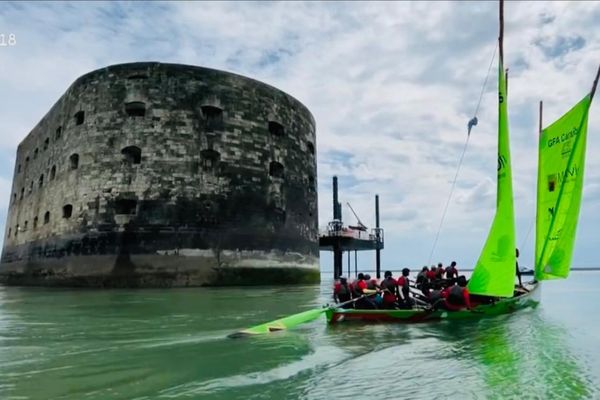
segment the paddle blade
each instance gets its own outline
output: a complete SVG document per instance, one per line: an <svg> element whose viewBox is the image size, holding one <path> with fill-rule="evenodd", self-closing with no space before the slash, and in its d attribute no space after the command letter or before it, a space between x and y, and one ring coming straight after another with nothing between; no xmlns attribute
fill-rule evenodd
<svg viewBox="0 0 600 400"><path fill-rule="evenodd" d="M251 335L265 334L271 332L289 329L304 323L309 322L317 318L326 311L326 308L322 308L318 309L313 309L302 312L269 322L254 326L250 328L230 334L228 337L235 338Z"/></svg>

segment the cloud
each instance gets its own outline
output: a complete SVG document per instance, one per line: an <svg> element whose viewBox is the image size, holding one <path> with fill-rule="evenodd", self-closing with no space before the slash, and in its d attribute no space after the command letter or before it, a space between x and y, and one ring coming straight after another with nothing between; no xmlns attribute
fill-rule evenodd
<svg viewBox="0 0 600 400"><path fill-rule="evenodd" d="M280 2L18 3L5 3L0 10L0 33L16 33L18 45L0 49L0 153L6 161L14 157L17 145L79 75L113 63L148 60L191 64L232 71L269 83L300 99L312 112L317 122L317 142L320 225L325 225L331 217L331 175L340 176L341 202L350 202L366 225L374 226L374 194L380 194L382 223L386 231L385 262L392 266L410 262L420 265L428 257L466 138L466 124L475 111L497 38L497 3L484 2ZM600 58L600 3L588 2L508 2L505 7L505 64L509 69L509 101L517 230L519 238L526 236L534 210L537 156L537 104L543 98L545 126L566 111L588 91ZM494 63L479 109L479 124L473 130L436 253L442 258L456 258L461 264L474 264L493 218L495 202L496 148L496 67ZM600 150L600 114L595 103L590 111L588 156ZM598 178L591 171L600 170L600 159L589 156L586 198L596 199ZM583 205L580 232L590 232L597 210ZM590 264L596 258L592 251L576 252L574 264ZM0 163L0 178L11 184L13 161ZM577 238L583 249L591 249L592 238L582 234ZM354 223L354 217L345 208L344 219ZM8 201L9 187L4 185L3 202Z"/></svg>

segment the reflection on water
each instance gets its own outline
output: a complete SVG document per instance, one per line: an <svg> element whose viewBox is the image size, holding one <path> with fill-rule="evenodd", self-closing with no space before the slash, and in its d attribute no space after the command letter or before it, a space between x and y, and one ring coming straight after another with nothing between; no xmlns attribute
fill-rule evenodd
<svg viewBox="0 0 600 400"><path fill-rule="evenodd" d="M581 304L565 304L564 286L551 286L540 308L497 318L468 322L446 322L411 325L381 324L377 325L343 324L328 327L322 319L291 331L240 340L227 339L226 335L237 329L323 304L329 296L329 282L322 285L291 288L252 288L94 291L0 288L0 399L172 399L180 398L217 399L318 399L362 396L380 399L479 398L487 399L534 398L593 398L600 394L596 378L600 373L596 365L588 363L586 351L598 358L600 351L583 340L579 321L572 317ZM567 280L579 296L572 297L588 304L596 291L586 290L595 283L589 276ZM600 328L600 321L591 314L585 329L592 332Z"/></svg>

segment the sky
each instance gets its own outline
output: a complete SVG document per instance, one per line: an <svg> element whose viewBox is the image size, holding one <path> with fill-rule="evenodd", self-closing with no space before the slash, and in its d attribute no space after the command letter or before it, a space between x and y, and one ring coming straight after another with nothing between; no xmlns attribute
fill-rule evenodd
<svg viewBox="0 0 600 400"><path fill-rule="evenodd" d="M237 73L268 83L297 98L310 109L316 119L319 203L319 225L324 227L332 217L331 176L338 175L344 222L357 222L345 203L349 202L365 225L374 227L374 196L379 193L385 244L382 256L382 268L419 267L427 263L457 261L460 267L473 268L484 243L495 212L497 149L497 58L484 88L484 81L496 47L498 31L498 7L496 2L402 2L113 2L32 2L4 3L0 9L0 35L14 35L15 45L0 47L0 222L4 231L17 146L76 78L94 69L125 62L152 61L198 65ZM507 2L505 6L505 65L509 70L509 107L517 236L522 265L531 266L533 261L536 170L537 161L538 101L544 100L544 127L550 124L589 92L600 61L600 2ZM600 107L596 101L590 111L584 197L573 262L576 267L599 267L596 251L600 246L600 157ZM483 87L483 97L453 195L431 260L430 254L467 134L467 122L473 117ZM359 270L374 266L374 252L359 255ZM331 269L332 254L321 253L321 268Z"/></svg>

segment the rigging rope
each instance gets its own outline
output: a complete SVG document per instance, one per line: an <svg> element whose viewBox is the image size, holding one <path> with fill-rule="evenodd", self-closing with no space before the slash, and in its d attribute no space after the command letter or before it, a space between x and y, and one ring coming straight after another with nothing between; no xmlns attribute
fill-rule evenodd
<svg viewBox="0 0 600 400"><path fill-rule="evenodd" d="M527 233L524 240L523 240L519 249L523 249L525 246L529 237L536 220L535 215L534 218L533 218Z"/></svg>
<svg viewBox="0 0 600 400"><path fill-rule="evenodd" d="M446 215L453 193L467 148L469 142L471 130L478 122L477 115L480 107L494 59L498 48L498 44L496 44L483 84L473 118L468 122L467 129L467 137L464 146L451 187L449 195L446 202L442 216L427 263L429 265L431 262Z"/></svg>

